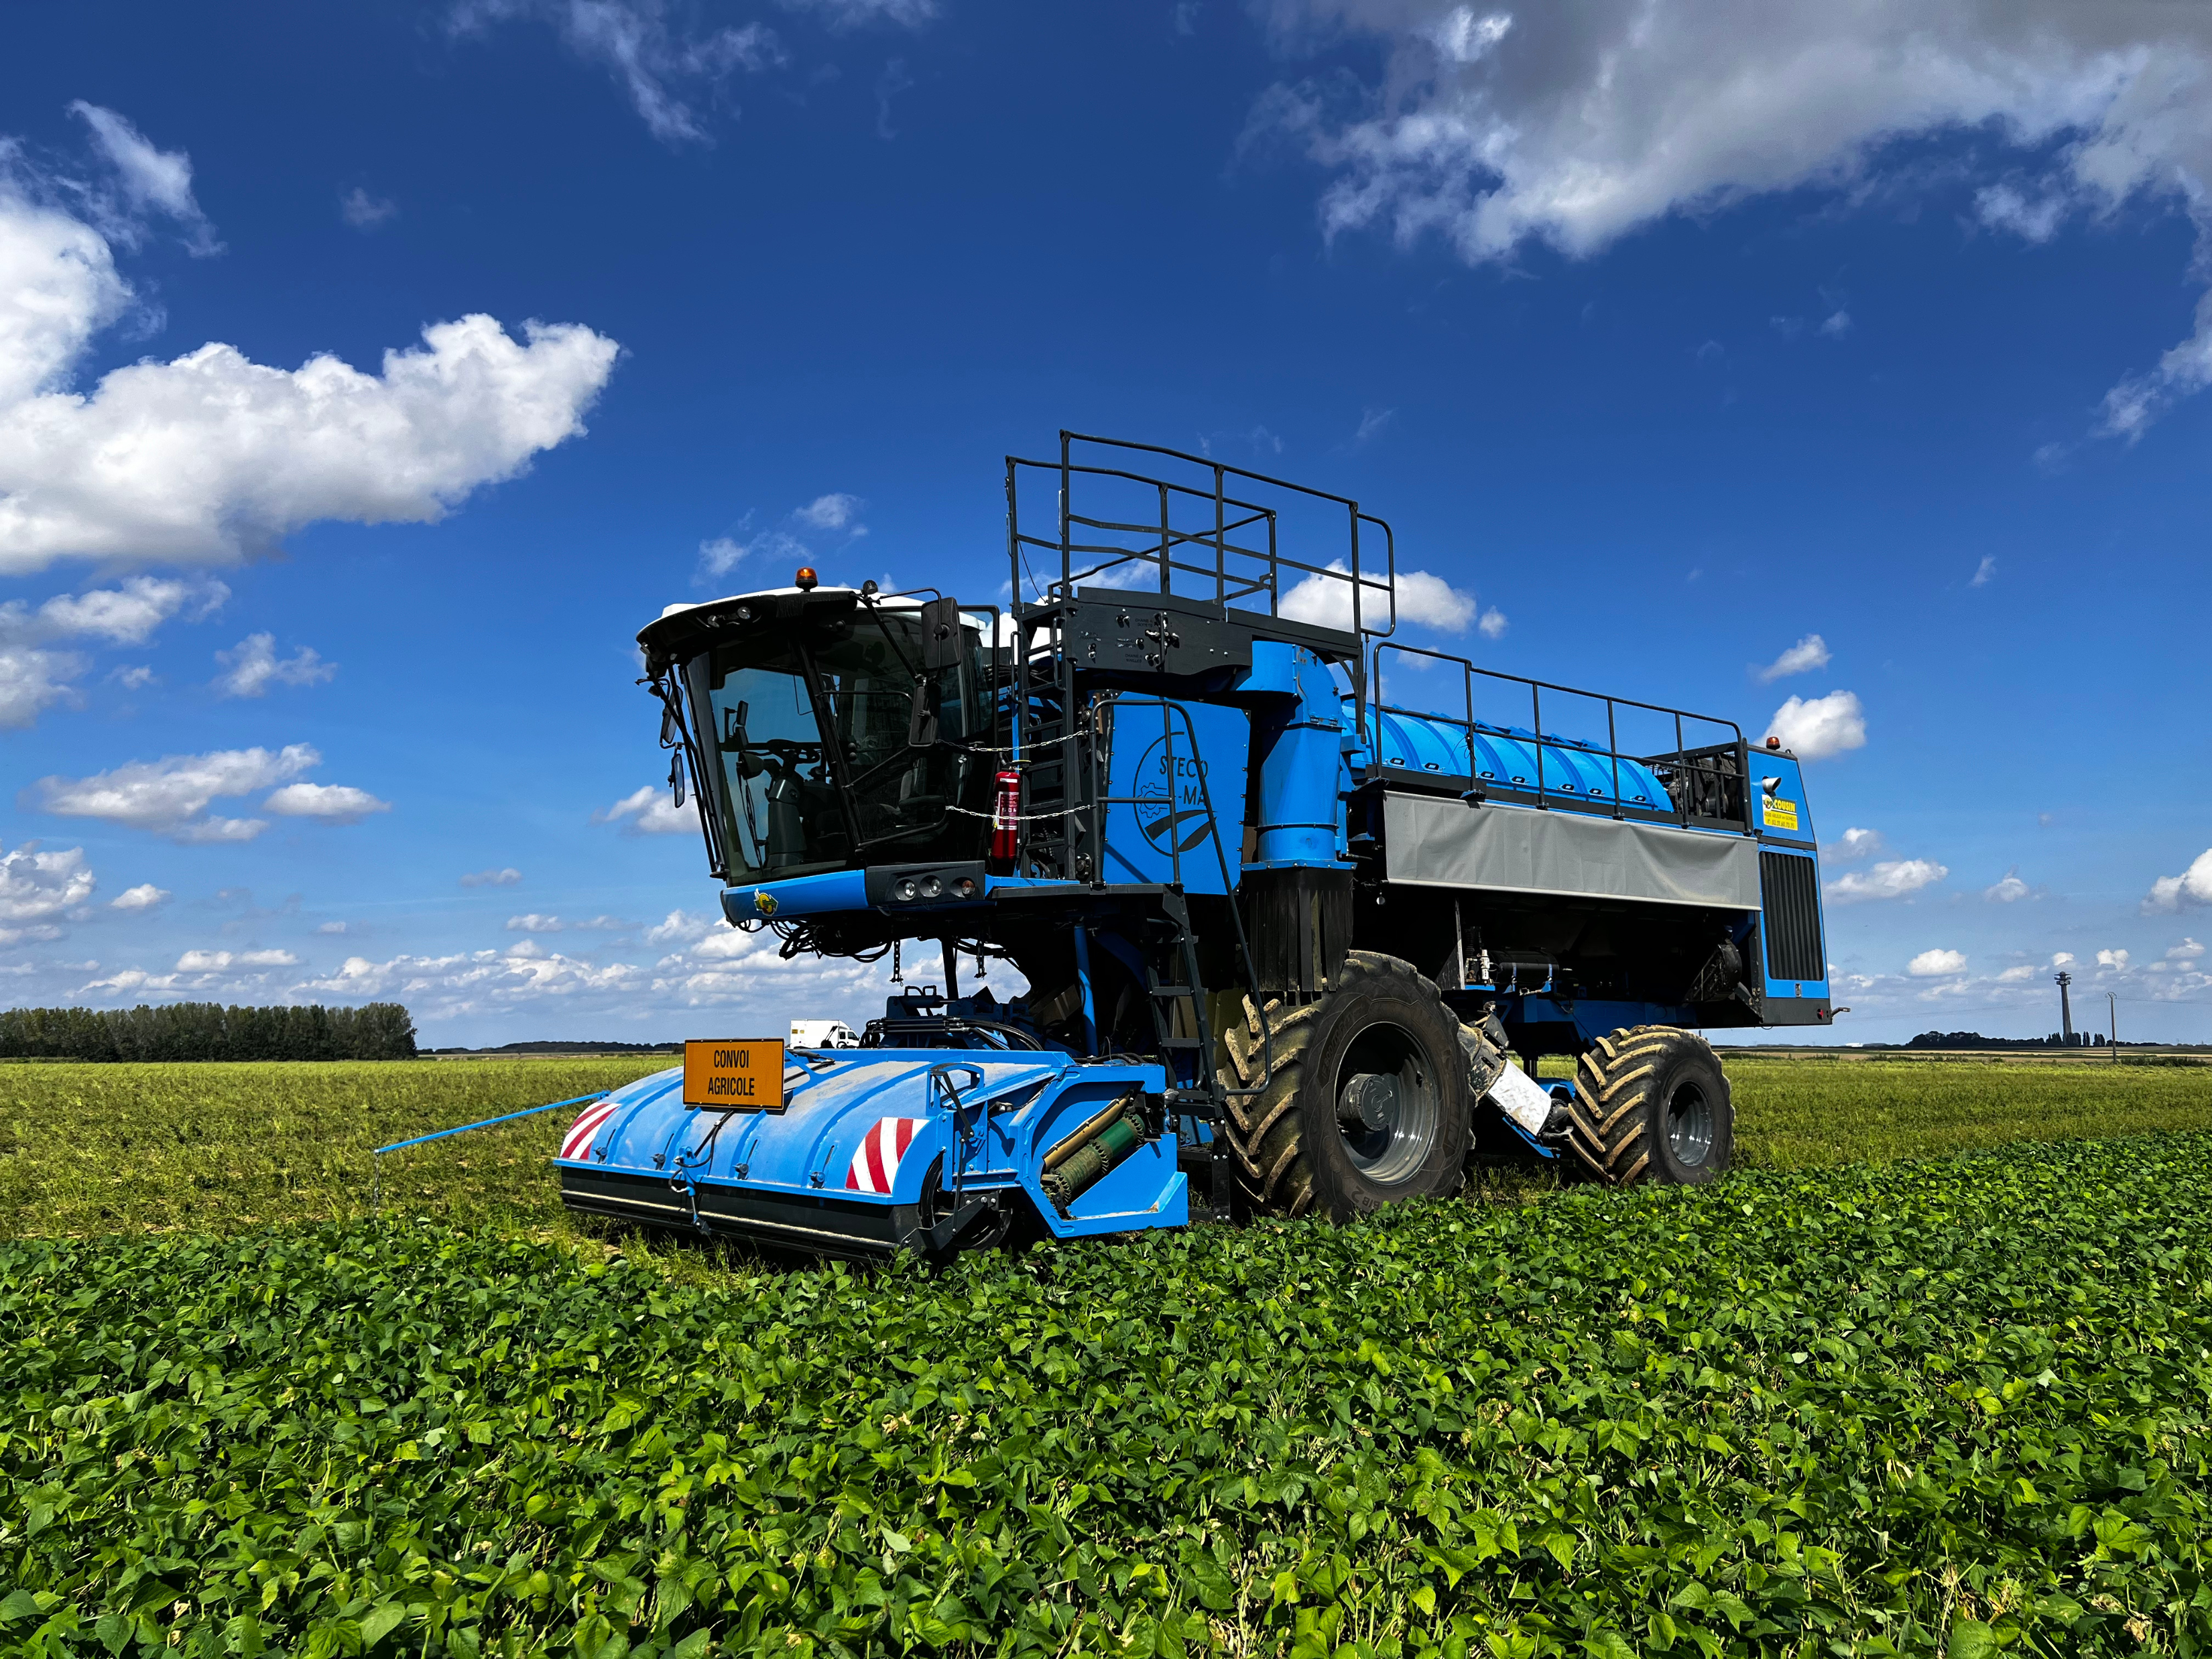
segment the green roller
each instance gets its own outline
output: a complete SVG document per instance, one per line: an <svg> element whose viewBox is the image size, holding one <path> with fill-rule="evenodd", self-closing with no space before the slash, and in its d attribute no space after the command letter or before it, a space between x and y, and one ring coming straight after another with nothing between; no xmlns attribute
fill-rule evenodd
<svg viewBox="0 0 2212 1659"><path fill-rule="evenodd" d="M1079 1131L1074 1144L1054 1149L1041 1182L1063 1216L1067 1214L1073 1200L1101 1180L1146 1140L1146 1128L1133 1102L1124 1101L1109 1115Z"/></svg>

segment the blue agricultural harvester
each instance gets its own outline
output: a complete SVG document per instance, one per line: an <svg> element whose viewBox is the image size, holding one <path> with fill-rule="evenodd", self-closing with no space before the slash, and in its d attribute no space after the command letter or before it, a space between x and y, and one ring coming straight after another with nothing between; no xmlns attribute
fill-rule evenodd
<svg viewBox="0 0 2212 1659"><path fill-rule="evenodd" d="M1350 500L1177 451L1061 434L1058 459L1006 461L1011 611L939 594L797 585L671 608L639 634L678 802L690 787L729 923L777 935L781 952L890 962L901 990L862 1031L802 1021L787 1039L688 1044L685 1066L623 1088L578 1119L557 1160L565 1201L576 1209L815 1253L937 1255L1006 1237L1093 1236L1267 1212L1350 1219L1386 1204L1455 1191L1472 1156L1516 1153L1596 1182L1702 1183L1729 1165L1730 1088L1701 1029L1826 1025L1829 1004L1814 829L1796 758L1770 736L1754 747L1730 721L1501 673L1392 640L1406 597L1390 527ZM1026 993L1000 1001L988 983L993 960L1018 970ZM1537 1082L1539 1059L1574 1056L1572 1081ZM942 971L916 983L907 964L932 943Z"/></svg>

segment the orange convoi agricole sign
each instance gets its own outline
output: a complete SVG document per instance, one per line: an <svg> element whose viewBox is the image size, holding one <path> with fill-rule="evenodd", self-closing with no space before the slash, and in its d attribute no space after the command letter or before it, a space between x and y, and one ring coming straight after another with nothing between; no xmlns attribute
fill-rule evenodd
<svg viewBox="0 0 2212 1659"><path fill-rule="evenodd" d="M686 1106L778 1112L784 1109L784 1042L778 1039L721 1039L685 1042L682 1099Z"/></svg>

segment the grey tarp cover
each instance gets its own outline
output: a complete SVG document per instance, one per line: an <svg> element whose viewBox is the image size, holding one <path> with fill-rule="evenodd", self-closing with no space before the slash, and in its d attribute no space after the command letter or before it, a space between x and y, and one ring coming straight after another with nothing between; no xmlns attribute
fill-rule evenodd
<svg viewBox="0 0 2212 1659"><path fill-rule="evenodd" d="M1388 879L1400 883L1754 909L1761 904L1758 843L1753 837L1493 804L1473 807L1455 799L1392 793L1385 797L1385 824Z"/></svg>

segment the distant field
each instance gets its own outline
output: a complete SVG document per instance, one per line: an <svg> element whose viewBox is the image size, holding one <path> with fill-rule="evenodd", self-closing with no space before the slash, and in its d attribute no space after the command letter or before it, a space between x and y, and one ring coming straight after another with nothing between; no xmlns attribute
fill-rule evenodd
<svg viewBox="0 0 2212 1659"><path fill-rule="evenodd" d="M372 1148L455 1125L621 1085L665 1067L665 1056L633 1059L153 1065L0 1064L0 1237L163 1230L228 1232L278 1223L350 1218L370 1212ZM545 1166L573 1113L560 1111L394 1154L383 1161L385 1207L465 1224L531 1227L560 1224L562 1217Z"/></svg>
<svg viewBox="0 0 2212 1659"><path fill-rule="evenodd" d="M2212 1066L2197 1062L2065 1061L1970 1056L1723 1057L1737 1112L1741 1161L1779 1169L1941 1155L2027 1140L2055 1140L2212 1128Z"/></svg>
<svg viewBox="0 0 2212 1659"><path fill-rule="evenodd" d="M370 1208L370 1148L432 1130L619 1085L664 1067L665 1056L626 1059L447 1060L421 1062L141 1066L0 1063L0 1237L169 1230L228 1232L278 1223L352 1218ZM1783 1169L1935 1155L2012 1143L2212 1128L2212 1066L2195 1063L2056 1062L1970 1056L1730 1057L1742 1164ZM386 1208L465 1224L568 1232L546 1164L571 1114L558 1112L392 1155L382 1162Z"/></svg>

